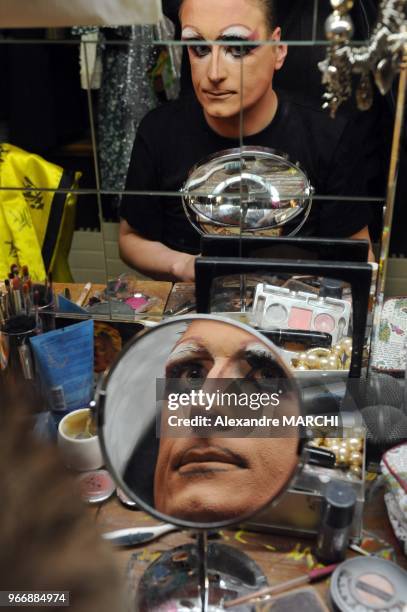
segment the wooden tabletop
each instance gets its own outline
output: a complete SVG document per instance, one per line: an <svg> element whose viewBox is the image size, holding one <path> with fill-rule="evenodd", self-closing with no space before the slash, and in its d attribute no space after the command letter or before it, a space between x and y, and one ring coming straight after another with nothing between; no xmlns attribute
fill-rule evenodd
<svg viewBox="0 0 407 612"><path fill-rule="evenodd" d="M315 543L315 539L304 539L278 535L237 530L226 530L219 532L219 541L240 549L256 561L267 577L270 585L275 584L302 575L316 563L312 553L312 549ZM124 549L114 549L114 554L123 576L132 582L131 588L135 589L138 581L150 563L154 561L164 552L180 545L195 542L190 532L180 532L168 533L148 545ZM367 550L374 551L381 549L394 551L393 559L402 567L407 568L407 560L402 551L401 547L395 538L388 519L383 497L383 490L379 488L365 505L364 524L364 533ZM101 506L89 508L99 529L104 532L136 526L147 526L157 524L156 521L143 512L126 509L115 496ZM325 602L329 605L329 579L314 585ZM356 555L349 550L349 558ZM382 556L390 558L388 553L384 552Z"/></svg>
<svg viewBox="0 0 407 612"><path fill-rule="evenodd" d="M314 566L316 561L312 554L315 539L302 539L296 536L285 536L266 533L249 532L236 529L219 531L219 541L242 550L259 565L271 585L302 575ZM372 552L383 549L383 556L394 560L407 569L407 559L395 537L388 519L383 497L383 489L377 488L365 505L364 522L364 546ZM181 545L194 542L194 537L189 531L168 533L148 545L124 549L114 549L114 554L121 572L135 590L138 581L149 565L164 552ZM130 510L123 506L115 496L101 506L88 508L100 532L132 527L154 525L158 522L143 512ZM190 284L176 284L171 292L171 283L161 283L153 281L139 281L138 291L161 298L159 310L160 315L166 309L177 308L194 298ZM329 579L314 585L329 607ZM74 302L80 294L84 285L69 285ZM349 558L356 555L349 550Z"/></svg>

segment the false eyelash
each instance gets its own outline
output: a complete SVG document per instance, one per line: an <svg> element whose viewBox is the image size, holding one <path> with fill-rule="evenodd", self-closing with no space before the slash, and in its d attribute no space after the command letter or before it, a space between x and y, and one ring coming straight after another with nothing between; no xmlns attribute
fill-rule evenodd
<svg viewBox="0 0 407 612"><path fill-rule="evenodd" d="M237 42L235 43L242 42L249 42L250 40L249 38L237 35L224 35L226 36L221 35L217 40L227 42Z"/></svg>
<svg viewBox="0 0 407 612"><path fill-rule="evenodd" d="M236 47L235 48L239 49L238 43L251 43L247 45L244 45L243 49L248 49L246 50L251 51L259 47L259 44L251 41L250 39L246 37L236 36L221 36L218 40L223 42L226 43L236 43Z"/></svg>
<svg viewBox="0 0 407 612"><path fill-rule="evenodd" d="M247 355L246 359L250 366L255 367L274 366L275 364L274 360L270 359L267 355L256 354L255 353Z"/></svg>
<svg viewBox="0 0 407 612"><path fill-rule="evenodd" d="M264 354L258 353L252 353L247 355L246 358L247 362L252 369L251 372L252 374L258 370L264 368L269 369L272 373L272 378L278 379L280 378L284 378L284 374L281 369L279 365L276 363L275 359L271 357L265 352Z"/></svg>
<svg viewBox="0 0 407 612"><path fill-rule="evenodd" d="M260 46L257 44L252 44L241 47L238 44L234 45L229 45L221 44L218 46L223 46L227 52L231 53L231 55L237 58L240 58L250 54ZM202 43L199 45L191 45L190 47L193 52L200 57L207 55L199 53L199 48L202 47L209 49L212 45L208 44L207 40L199 37L182 38L182 40L187 43L194 42ZM240 43L249 42L249 39L245 37L235 36L221 36L216 40L220 43Z"/></svg>

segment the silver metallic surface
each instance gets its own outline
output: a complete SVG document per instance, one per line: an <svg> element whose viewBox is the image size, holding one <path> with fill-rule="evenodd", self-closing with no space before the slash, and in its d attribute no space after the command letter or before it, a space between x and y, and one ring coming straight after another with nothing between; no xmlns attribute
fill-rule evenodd
<svg viewBox="0 0 407 612"><path fill-rule="evenodd" d="M289 161L286 156L270 149L259 147L245 147L222 151L198 164L192 170L183 188L183 202L187 216L196 229L204 234L235 235L241 231L265 235L274 233L285 226L290 227L287 233L291 235L297 232L306 220L311 206L313 190L306 175L299 166Z"/></svg>

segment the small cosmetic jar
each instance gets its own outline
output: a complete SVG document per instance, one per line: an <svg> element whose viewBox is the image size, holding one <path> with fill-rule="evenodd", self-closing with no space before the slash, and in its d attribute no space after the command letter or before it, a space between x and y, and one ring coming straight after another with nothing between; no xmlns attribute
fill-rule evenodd
<svg viewBox="0 0 407 612"><path fill-rule="evenodd" d="M104 465L104 461L101 450L99 440L90 409L86 408L68 413L60 422L58 428L58 444L63 461L67 467L77 471L86 471L98 469Z"/></svg>

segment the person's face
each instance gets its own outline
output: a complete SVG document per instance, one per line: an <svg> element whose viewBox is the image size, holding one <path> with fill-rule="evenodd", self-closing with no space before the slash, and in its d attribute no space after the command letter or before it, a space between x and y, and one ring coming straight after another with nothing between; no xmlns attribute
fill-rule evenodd
<svg viewBox="0 0 407 612"><path fill-rule="evenodd" d="M154 482L155 508L167 515L191 521L209 522L236 519L246 516L261 508L273 499L284 487L297 466L298 438L248 438L199 437L192 434L187 438L161 437ZM200 320L193 322L175 346L167 362L166 373L167 378L180 378L186 381L196 378L203 379L210 385L211 379L232 378L244 378L255 381L281 374L274 357L267 346L249 333L221 322Z"/></svg>
<svg viewBox="0 0 407 612"><path fill-rule="evenodd" d="M185 0L181 10L182 36L184 41L203 41L199 46L192 46L188 48L194 88L198 99L208 116L219 118L231 118L239 114L242 108L246 110L254 107L266 96L272 92L272 81L274 72L282 66L287 51L286 46L261 45L250 47L228 46L228 41L239 41L280 40L281 30L277 28L270 32L262 3L256 0ZM217 40L224 41L223 45L208 46L207 40Z"/></svg>

